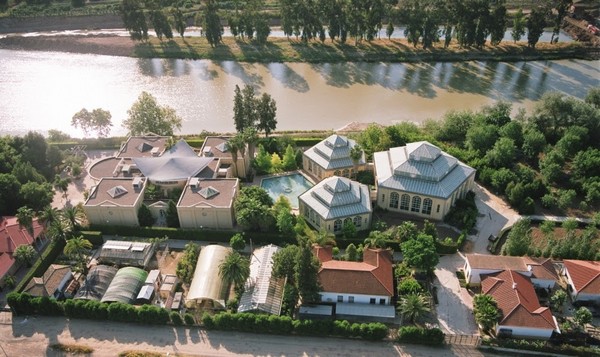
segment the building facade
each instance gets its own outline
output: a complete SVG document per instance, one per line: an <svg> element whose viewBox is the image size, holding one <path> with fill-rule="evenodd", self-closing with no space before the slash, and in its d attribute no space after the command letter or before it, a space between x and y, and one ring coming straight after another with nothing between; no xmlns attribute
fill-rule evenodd
<svg viewBox="0 0 600 357"><path fill-rule="evenodd" d="M319 180L334 176L350 178L355 178L358 171L362 171L366 169L365 153L361 149L357 160L352 158L352 149L359 150L355 141L344 136L333 134L327 138L307 150L303 154L303 169L308 173Z"/></svg>
<svg viewBox="0 0 600 357"><path fill-rule="evenodd" d="M472 189L474 184L475 170L442 151L438 147L427 142L423 141L407 144L406 146L393 148L387 151L374 153L374 161L377 191L377 205L384 209L405 214L428 219L442 220L457 200L465 197L466 193Z"/></svg>

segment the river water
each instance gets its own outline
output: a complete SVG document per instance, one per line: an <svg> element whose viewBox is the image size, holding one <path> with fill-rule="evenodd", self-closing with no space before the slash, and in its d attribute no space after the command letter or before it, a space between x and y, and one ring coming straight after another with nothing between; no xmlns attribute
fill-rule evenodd
<svg viewBox="0 0 600 357"><path fill-rule="evenodd" d="M429 118L438 119L449 110L474 110L498 100L511 101L515 110L519 108L531 109L534 103L547 91L557 91L583 98L589 88L600 85L600 61L571 60L516 62L421 63L417 64L363 63L318 64L298 63L241 63L230 61L215 62L203 60L141 59L96 55L0 50L0 134L22 134L30 130L46 131L56 129L81 137L81 132L70 126L71 116L82 108L104 108L112 113L114 126L111 135L127 134L121 123L142 90L154 95L160 104L172 106L184 120L181 134L194 134L205 130L219 132L233 131L232 108L235 85L253 84L258 91L271 94L277 103L278 130L337 129L352 121L389 124L401 121L421 122Z"/></svg>

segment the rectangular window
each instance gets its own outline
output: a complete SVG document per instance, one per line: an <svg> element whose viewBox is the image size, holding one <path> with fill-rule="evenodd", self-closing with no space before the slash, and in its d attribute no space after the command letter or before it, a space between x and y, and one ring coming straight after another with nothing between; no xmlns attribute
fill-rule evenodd
<svg viewBox="0 0 600 357"><path fill-rule="evenodd" d="M385 201L385 194L382 194L382 197L381 200L383 204Z"/></svg>
<svg viewBox="0 0 600 357"><path fill-rule="evenodd" d="M337 298L337 302L343 302L343 297L342 295L338 295Z"/></svg>
<svg viewBox="0 0 600 357"><path fill-rule="evenodd" d="M349 296L348 298L348 302L350 303L354 303L354 296Z"/></svg>
<svg viewBox="0 0 600 357"><path fill-rule="evenodd" d="M385 298L381 298L379 301L379 302L381 305L385 305L386 304L386 300Z"/></svg>
<svg viewBox="0 0 600 357"><path fill-rule="evenodd" d="M370 304L375 304L376 302L376 298L370 298Z"/></svg>
<svg viewBox="0 0 600 357"><path fill-rule="evenodd" d="M439 213L440 211L440 206L438 203L436 212Z"/></svg>

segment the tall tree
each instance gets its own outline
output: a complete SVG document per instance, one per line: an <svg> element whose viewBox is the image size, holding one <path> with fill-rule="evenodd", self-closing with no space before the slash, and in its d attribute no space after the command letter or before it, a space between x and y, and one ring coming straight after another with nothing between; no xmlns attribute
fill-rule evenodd
<svg viewBox="0 0 600 357"><path fill-rule="evenodd" d="M86 136L91 132L95 132L100 137L105 137L109 134L112 123L111 119L112 117L109 111L104 110L100 108L96 108L90 112L85 108L83 108L72 117L71 125L76 128L79 127L83 130Z"/></svg>
<svg viewBox="0 0 600 357"><path fill-rule="evenodd" d="M138 221L140 226L144 227L148 227L152 226L155 222L155 218L150 210L147 205L143 204L139 207L137 214Z"/></svg>
<svg viewBox="0 0 600 357"><path fill-rule="evenodd" d="M203 27L204 33L211 47L217 46L222 40L222 29L221 20L218 14L218 3L214 0L207 0L206 4L204 20L203 21Z"/></svg>
<svg viewBox="0 0 600 357"><path fill-rule="evenodd" d="M318 302L320 298L319 292L322 290L318 280L318 272L320 268L320 263L312 253L310 245L307 243L301 245L299 251L294 274L294 280L296 283L299 295L303 302L304 303Z"/></svg>
<svg viewBox="0 0 600 357"><path fill-rule="evenodd" d="M503 252L508 255L513 256L523 256L527 254L531 243L531 223L529 219L521 219L515 223L511 229L508 235L507 240L503 248Z"/></svg>
<svg viewBox="0 0 600 357"><path fill-rule="evenodd" d="M175 7L172 11L174 25L175 29L179 34L182 38L184 38L184 34L187 26L187 22L185 17L182 11L179 7Z"/></svg>
<svg viewBox="0 0 600 357"><path fill-rule="evenodd" d="M33 220L35 216L35 212L31 209L25 206L24 207L20 207L17 211L16 215L19 226L23 228L28 232L31 237L34 237Z"/></svg>
<svg viewBox="0 0 600 357"><path fill-rule="evenodd" d="M238 166L238 155L243 149L245 152L245 143L241 135L238 134L228 139L227 144L227 149L230 153L232 157L233 165L234 172L233 173L234 177L238 177L240 168ZM246 170L245 166L243 169ZM243 153L242 156L243 158ZM245 177L245 172L244 175Z"/></svg>
<svg viewBox="0 0 600 357"><path fill-rule="evenodd" d="M439 257L436 251L434 238L420 233L416 238L403 242L401 246L405 262L410 266L419 269L429 271L433 270L439 261Z"/></svg>
<svg viewBox="0 0 600 357"><path fill-rule="evenodd" d="M550 43L554 43L558 42L562 22L569 8L572 4L573 0L556 0L555 3L555 10L553 13L554 17L553 18L553 31Z"/></svg>
<svg viewBox="0 0 600 357"><path fill-rule="evenodd" d="M176 113L174 109L168 106L160 106L155 97L144 91L140 95L137 100L128 111L128 118L123 122L123 126L128 130L130 135L142 135L149 132L159 135L172 136L175 130L181 129L182 124L182 120Z"/></svg>
<svg viewBox="0 0 600 357"><path fill-rule="evenodd" d="M546 25L545 15L546 15L544 10L540 8L533 8L527 20L527 29L528 33L527 35L528 43L529 47L534 48L538 42L543 32Z"/></svg>
<svg viewBox="0 0 600 357"><path fill-rule="evenodd" d="M65 221L68 225L71 231L75 231L80 228L82 223L85 218L85 214L83 210L80 205L75 205L77 206L72 206L64 207L62 211L62 215Z"/></svg>
<svg viewBox="0 0 600 357"><path fill-rule="evenodd" d="M525 34L525 30L527 22L527 21L523 12L521 8L519 8L519 9L513 18L513 24L511 32L511 35L515 43L519 41Z"/></svg>
<svg viewBox="0 0 600 357"><path fill-rule="evenodd" d="M276 129L277 121L276 117L276 113L277 109L276 102L269 94L263 93L259 100L258 99L255 106L256 110L256 117L258 118L258 122L256 126L257 130L265 132L265 137L268 137L271 132Z"/></svg>
<svg viewBox="0 0 600 357"><path fill-rule="evenodd" d="M161 42L164 35L168 39L173 39L173 34L170 22L164 9L159 8L154 8L150 13L150 19L156 35Z"/></svg>
<svg viewBox="0 0 600 357"><path fill-rule="evenodd" d="M490 40L491 44L495 46L499 44L502 40L506 31L507 26L506 19L506 15L507 11L505 6L501 3L496 6L492 11L490 18L490 22L489 27L491 37Z"/></svg>
<svg viewBox="0 0 600 357"><path fill-rule="evenodd" d="M123 0L123 1L120 7L121 17L122 17L125 29L129 31L131 39L141 41L146 41L148 38L148 26L145 14L144 13L144 0Z"/></svg>
<svg viewBox="0 0 600 357"><path fill-rule="evenodd" d="M488 331L494 328L501 317L501 313L494 298L489 295L479 294L474 296L473 303L475 318L476 322L481 326L484 331Z"/></svg>
<svg viewBox="0 0 600 357"><path fill-rule="evenodd" d="M168 206L166 212L166 222L168 227L176 228L180 228L180 223L177 210L176 204L173 200L169 200Z"/></svg>

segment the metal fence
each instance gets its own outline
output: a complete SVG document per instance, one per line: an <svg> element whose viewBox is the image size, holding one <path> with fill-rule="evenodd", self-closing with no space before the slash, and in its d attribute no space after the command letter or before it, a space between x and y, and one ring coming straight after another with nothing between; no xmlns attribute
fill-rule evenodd
<svg viewBox="0 0 600 357"><path fill-rule="evenodd" d="M479 335L470 335L450 334L446 334L445 336L445 340L446 344L464 345L475 346L479 346L481 342L481 339Z"/></svg>

